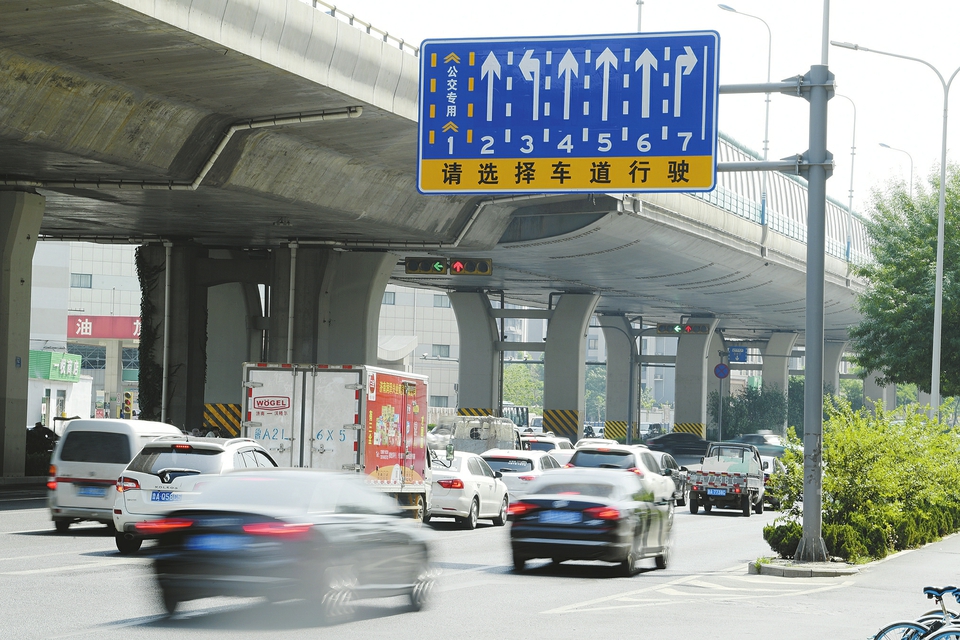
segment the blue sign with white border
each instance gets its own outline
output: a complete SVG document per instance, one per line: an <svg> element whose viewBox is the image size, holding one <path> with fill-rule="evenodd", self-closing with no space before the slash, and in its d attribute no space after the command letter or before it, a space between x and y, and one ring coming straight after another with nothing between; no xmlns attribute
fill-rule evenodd
<svg viewBox="0 0 960 640"><path fill-rule="evenodd" d="M743 346L728 346L728 358L730 362L745 363L747 362L747 347Z"/></svg>

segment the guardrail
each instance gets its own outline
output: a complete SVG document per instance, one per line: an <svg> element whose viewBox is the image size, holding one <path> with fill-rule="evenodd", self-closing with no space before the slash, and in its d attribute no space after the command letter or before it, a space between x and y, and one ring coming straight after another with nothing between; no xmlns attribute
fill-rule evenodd
<svg viewBox="0 0 960 640"><path fill-rule="evenodd" d="M392 44L398 48L419 57L419 48L408 43L403 39L386 31L373 26L372 24L359 19L354 14L348 13L340 9L335 5L319 0L300 0L348 24L366 32L367 34L376 36L386 43Z"/></svg>

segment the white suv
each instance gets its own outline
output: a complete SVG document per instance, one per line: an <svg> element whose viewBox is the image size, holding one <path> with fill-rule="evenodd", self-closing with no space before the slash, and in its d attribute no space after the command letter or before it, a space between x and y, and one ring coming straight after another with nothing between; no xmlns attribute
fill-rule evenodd
<svg viewBox="0 0 960 640"><path fill-rule="evenodd" d="M134 553L141 547L144 535L136 529L136 524L158 519L175 505L189 499L197 484L207 475L217 475L236 469L278 466L266 450L254 440L246 438L227 439L184 436L166 436L148 443L127 466L116 483L116 499L113 514L117 548L123 554Z"/></svg>

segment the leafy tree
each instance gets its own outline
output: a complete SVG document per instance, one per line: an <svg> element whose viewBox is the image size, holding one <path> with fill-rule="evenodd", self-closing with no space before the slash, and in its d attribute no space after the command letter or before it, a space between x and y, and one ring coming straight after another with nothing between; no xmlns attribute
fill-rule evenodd
<svg viewBox="0 0 960 640"><path fill-rule="evenodd" d="M871 243L871 261L856 267L855 273L867 282L866 290L857 297L862 321L849 331L856 363L865 370L878 373L879 383L915 384L925 392L930 392L939 193L939 172L931 176L928 186L921 186L917 195L912 198L901 183L890 186L886 192L874 191L870 219L866 226ZM948 167L946 191L940 390L944 396L960 394L960 248L960 176L956 167Z"/></svg>
<svg viewBox="0 0 960 640"><path fill-rule="evenodd" d="M586 367L585 380L585 420L590 421L603 421L605 416L606 390L606 366L600 366L592 365Z"/></svg>
<svg viewBox="0 0 960 640"><path fill-rule="evenodd" d="M859 411L864 405L864 394L863 381L856 379L840 379L840 394L849 404L853 411Z"/></svg>
<svg viewBox="0 0 960 640"><path fill-rule="evenodd" d="M530 407L531 411L542 412L543 398L543 365L539 364L513 363L504 364L503 386L504 401L511 402L517 405Z"/></svg>
<svg viewBox="0 0 960 640"><path fill-rule="evenodd" d="M779 387L768 385L761 388L747 386L734 395L725 397L722 412L722 430L715 435L727 439L745 434L756 433L761 430L771 430L779 432L787 415L787 396ZM712 390L708 397L708 412L716 426L720 405L718 392Z"/></svg>
<svg viewBox="0 0 960 640"><path fill-rule="evenodd" d="M918 403L919 397L917 386L914 384L907 384L905 385L898 385L896 392L896 407Z"/></svg>

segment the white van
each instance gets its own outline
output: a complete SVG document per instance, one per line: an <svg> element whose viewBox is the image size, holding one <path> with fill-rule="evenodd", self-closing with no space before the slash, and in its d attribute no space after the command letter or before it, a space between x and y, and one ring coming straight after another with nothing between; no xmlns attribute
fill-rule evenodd
<svg viewBox="0 0 960 640"><path fill-rule="evenodd" d="M91 520L113 526L113 510L116 497L116 483L127 465L145 444L160 436L182 435L181 429L168 424L148 421L113 419L76 419L68 423L51 457L50 476L48 482L48 502L57 532L66 532L74 521Z"/></svg>

